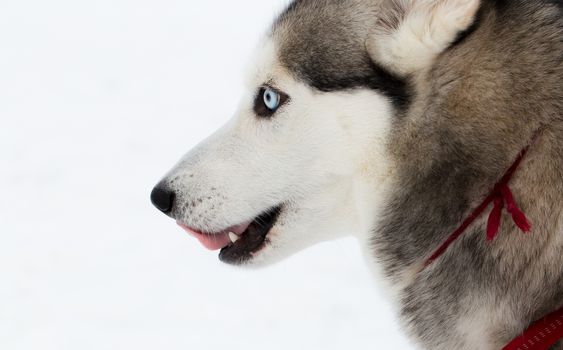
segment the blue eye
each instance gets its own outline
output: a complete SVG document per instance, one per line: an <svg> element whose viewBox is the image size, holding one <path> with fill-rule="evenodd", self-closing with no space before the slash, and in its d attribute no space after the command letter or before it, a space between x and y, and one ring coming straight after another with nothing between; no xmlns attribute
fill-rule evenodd
<svg viewBox="0 0 563 350"><path fill-rule="evenodd" d="M284 105L291 99L287 94L268 86L263 86L257 91L259 92L255 95L254 106L254 111L258 117L268 118L271 117Z"/></svg>
<svg viewBox="0 0 563 350"><path fill-rule="evenodd" d="M277 110L280 105L281 97L279 93L270 88L266 88L264 91L263 96L264 105L271 111L274 112Z"/></svg>

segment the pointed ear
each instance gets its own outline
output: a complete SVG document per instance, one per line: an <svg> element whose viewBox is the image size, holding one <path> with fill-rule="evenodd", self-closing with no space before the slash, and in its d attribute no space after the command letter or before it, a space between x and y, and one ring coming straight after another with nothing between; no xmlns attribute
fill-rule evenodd
<svg viewBox="0 0 563 350"><path fill-rule="evenodd" d="M381 6L381 16L374 34L367 46L373 59L382 64L396 73L406 75L423 69L432 65L437 56L450 46L456 39L460 33L468 29L473 23L480 6L480 0L389 0Z"/></svg>

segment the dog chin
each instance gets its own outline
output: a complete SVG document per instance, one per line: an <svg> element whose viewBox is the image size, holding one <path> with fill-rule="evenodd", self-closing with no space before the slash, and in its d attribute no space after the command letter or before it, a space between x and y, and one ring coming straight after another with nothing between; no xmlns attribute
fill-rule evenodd
<svg viewBox="0 0 563 350"><path fill-rule="evenodd" d="M312 230L303 229L303 227L294 227L292 228L287 225L279 225L272 228L268 235L267 239L261 249L253 253L246 259L237 263L228 262L224 261L220 258L223 262L231 265L245 269L258 269L270 267L284 261L301 252L325 241L341 238L341 236L337 237L323 239L317 236L311 235Z"/></svg>

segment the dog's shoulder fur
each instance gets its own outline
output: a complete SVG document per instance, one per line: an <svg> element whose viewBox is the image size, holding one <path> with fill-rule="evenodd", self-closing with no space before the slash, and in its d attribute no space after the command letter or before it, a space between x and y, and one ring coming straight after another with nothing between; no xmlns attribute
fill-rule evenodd
<svg viewBox="0 0 563 350"><path fill-rule="evenodd" d="M411 331L429 348L438 349L458 339L458 348L465 348L481 339L500 347L535 320L563 305L563 147L563 29L560 9L540 1L489 1L482 6L478 25L472 34L443 53L432 69L415 78L416 97L408 113L397 121L390 147L397 161L400 176L388 208L373 237L373 245L388 274L398 282L409 281L401 296L402 314ZM538 129L543 131L510 184L520 205L534 222L531 235L522 235L507 215L503 216L502 231L493 243L485 242L485 216L433 266L419 275L410 275L422 258L428 256L488 194Z"/></svg>

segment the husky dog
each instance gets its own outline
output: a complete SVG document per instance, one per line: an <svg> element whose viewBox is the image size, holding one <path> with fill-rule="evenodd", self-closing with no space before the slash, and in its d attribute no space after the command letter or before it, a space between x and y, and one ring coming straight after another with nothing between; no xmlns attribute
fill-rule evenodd
<svg viewBox="0 0 563 350"><path fill-rule="evenodd" d="M376 276L384 281L406 331L423 349L499 349L535 321L563 305L563 37L562 2L557 0L296 0L277 18L258 49L236 117L184 157L153 190L151 201L209 249L220 250L220 260L230 264L263 267L319 242L351 233L359 238ZM504 212L500 231L493 242L485 240L486 214L476 219L462 237L429 267L420 271L427 258L478 206L537 133L534 143L509 184L519 205L533 224L530 234L523 234Z"/></svg>

